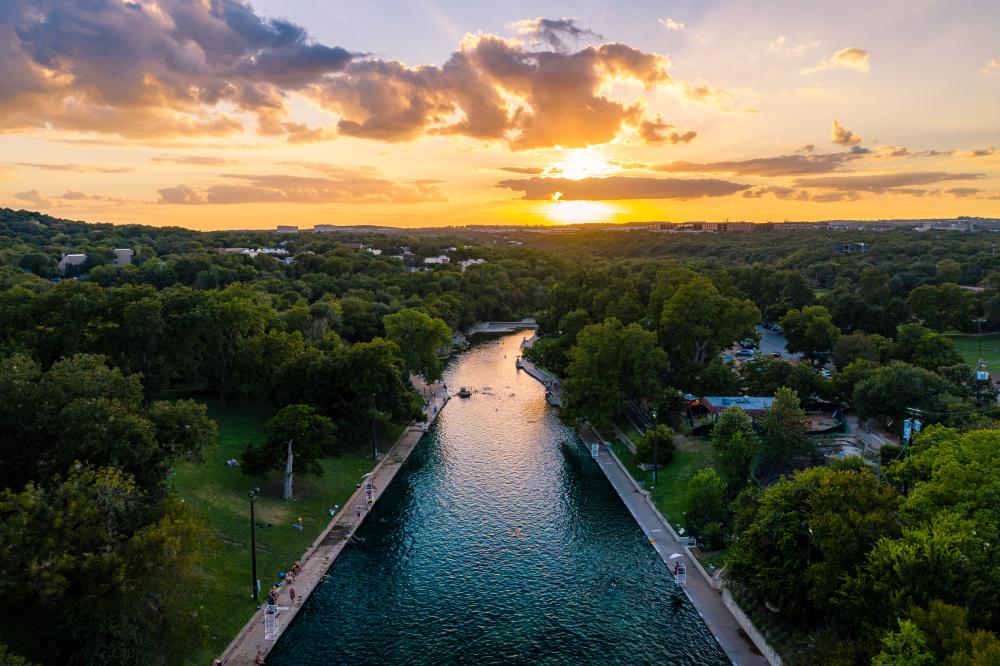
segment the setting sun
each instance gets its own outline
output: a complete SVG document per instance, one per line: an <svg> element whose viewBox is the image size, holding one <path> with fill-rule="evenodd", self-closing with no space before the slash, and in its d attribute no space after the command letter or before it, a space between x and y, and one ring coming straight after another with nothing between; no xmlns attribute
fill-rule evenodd
<svg viewBox="0 0 1000 666"><path fill-rule="evenodd" d="M563 201L557 199L544 204L543 212L546 217L555 222L561 224L588 223L612 221L613 216L620 211L616 206L608 203L582 200L578 201Z"/></svg>
<svg viewBox="0 0 1000 666"><path fill-rule="evenodd" d="M566 151L565 159L552 164L544 170L543 175L547 177L558 177L575 180L591 177L601 177L611 175L622 170L621 166L612 163L599 151L587 147L587 149L575 149Z"/></svg>

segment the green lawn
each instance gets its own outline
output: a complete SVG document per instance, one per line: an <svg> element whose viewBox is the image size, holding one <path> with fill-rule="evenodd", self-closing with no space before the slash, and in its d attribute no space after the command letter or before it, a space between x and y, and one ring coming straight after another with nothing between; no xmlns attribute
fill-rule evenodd
<svg viewBox="0 0 1000 666"><path fill-rule="evenodd" d="M653 487L652 472L645 472L635 465L634 456L620 440L612 441L612 449L633 477L647 490L651 489L651 496L657 508L676 530L679 525L684 525L683 504L687 483L700 468L713 465L713 459L710 445L706 440L690 437L675 435L676 450L672 461L658 470L657 486ZM705 567L711 572L721 566L727 551L727 549L709 552L693 551Z"/></svg>
<svg viewBox="0 0 1000 666"><path fill-rule="evenodd" d="M987 365L987 369L993 374L1000 372L1000 334L984 335L980 337L973 335L949 334L945 336L952 340L955 345L956 349L969 366L976 367L979 359L983 358ZM982 353L980 357L980 344Z"/></svg>
<svg viewBox="0 0 1000 666"><path fill-rule="evenodd" d="M263 423L271 414L267 408L221 408L210 403L208 412L218 423L218 446L208 453L204 463L184 462L176 465L173 483L182 498L195 507L216 533L219 544L203 566L208 578L194 603L204 615L210 642L200 653L191 655L189 664L207 664L220 653L256 608L250 597L251 583L248 492L254 482L237 468L226 467L225 460L239 457L246 443L261 441ZM258 574L264 594L278 578L278 572L289 568L303 553L329 521L328 508L345 502L354 491L360 477L372 467L366 445L356 452L321 461L325 473L320 477L295 477L295 500L286 502L281 499L281 481L278 473L261 486L262 494L256 501ZM385 433L385 441L394 441L402 428ZM291 524L301 516L306 529L294 529ZM383 441L379 448L388 448Z"/></svg>
<svg viewBox="0 0 1000 666"><path fill-rule="evenodd" d="M633 477L646 489L651 489L652 499L659 510L675 527L679 523L683 524L683 499L687 483L700 468L713 465L710 445L704 440L675 436L677 447L672 461L658 470L658 485L653 489L652 471L644 472L634 464L634 457L623 443L615 441L612 446L614 451Z"/></svg>

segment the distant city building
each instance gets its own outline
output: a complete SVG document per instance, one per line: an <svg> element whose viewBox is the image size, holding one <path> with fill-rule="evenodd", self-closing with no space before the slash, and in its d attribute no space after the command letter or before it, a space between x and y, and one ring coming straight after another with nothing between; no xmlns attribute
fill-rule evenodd
<svg viewBox="0 0 1000 666"><path fill-rule="evenodd" d="M244 254L249 255L253 252L250 248L236 247L221 247L216 249L217 253L222 254Z"/></svg>
<svg viewBox="0 0 1000 666"><path fill-rule="evenodd" d="M59 272L65 272L68 267L83 265L86 261L88 256L84 253L74 253L70 254L64 254L61 259L58 265Z"/></svg>
<svg viewBox="0 0 1000 666"><path fill-rule="evenodd" d="M298 233L300 229L296 226L290 225L279 225L275 228L277 233Z"/></svg>
<svg viewBox="0 0 1000 666"><path fill-rule="evenodd" d="M445 255L441 255L433 257L427 257L423 259L423 264L447 264L450 262L450 258Z"/></svg>
<svg viewBox="0 0 1000 666"><path fill-rule="evenodd" d="M367 252L368 252L375 256L379 256L382 254L382 250L374 248L365 248Z"/></svg>
<svg viewBox="0 0 1000 666"><path fill-rule="evenodd" d="M126 248L122 249L113 249L113 259L112 261L113 265L120 266L131 265L134 254L133 250Z"/></svg>
<svg viewBox="0 0 1000 666"><path fill-rule="evenodd" d="M350 249L359 250L364 249L365 245L363 243L351 241L352 242L344 242L343 245Z"/></svg>

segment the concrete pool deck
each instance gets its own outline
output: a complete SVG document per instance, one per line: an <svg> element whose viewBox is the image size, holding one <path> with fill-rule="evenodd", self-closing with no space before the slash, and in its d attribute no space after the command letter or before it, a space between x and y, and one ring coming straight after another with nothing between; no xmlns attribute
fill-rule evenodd
<svg viewBox="0 0 1000 666"><path fill-rule="evenodd" d="M698 565L674 536L673 532L621 464L602 440L590 427L580 428L580 436L586 445L598 444L599 453L596 461L661 559L670 567L673 563L669 556L680 553L688 571L687 584L681 587L720 646L732 662L740 666L767 666L768 662L754 644L725 604L721 593L712 587L704 577L694 570Z"/></svg>
<svg viewBox="0 0 1000 666"><path fill-rule="evenodd" d="M278 637L292 622L307 599L326 575L329 569L370 512L365 487L361 484L303 555L299 572L294 581L283 586L278 595ZM264 639L264 605L251 617L219 658L222 664L236 666L253 665L258 653L265 657L278 641ZM419 424L409 426L383 458L376 464L370 476L374 489L372 505L378 500L407 460L424 433L423 427ZM431 424L450 398L442 383L428 385L418 378L413 377L414 386L427 402L424 408L426 423ZM293 604L290 594L291 589L295 589L295 599ZM268 591L262 590L263 597Z"/></svg>

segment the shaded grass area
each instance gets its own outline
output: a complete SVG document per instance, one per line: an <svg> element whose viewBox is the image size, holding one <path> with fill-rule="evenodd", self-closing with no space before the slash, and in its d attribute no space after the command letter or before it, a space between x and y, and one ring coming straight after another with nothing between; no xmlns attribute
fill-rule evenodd
<svg viewBox="0 0 1000 666"><path fill-rule="evenodd" d="M651 491L652 499L659 510L675 527L679 523L683 524L683 504L687 483L699 469L713 465L712 451L708 442L698 439L675 436L676 449L672 461L666 465L661 466L657 473L658 483L653 487L653 471L644 471L635 464L634 456L622 442L616 441L612 443L614 451L633 477L646 489Z"/></svg>
<svg viewBox="0 0 1000 666"><path fill-rule="evenodd" d="M612 441L612 449L635 480L646 490L650 490L652 499L657 508L676 530L684 525L684 499L688 482L701 468L714 466L714 460L709 442L703 439L675 435L676 450L670 463L660 467L657 476L657 483L654 488L652 471L644 471L635 464L635 457L623 442L616 439ZM711 571L721 566L727 552L723 550L702 553L699 549L694 551L700 561Z"/></svg>
<svg viewBox="0 0 1000 666"><path fill-rule="evenodd" d="M204 462L182 462L175 466L174 487L183 499L197 509L217 537L219 543L202 566L207 579L191 604L203 615L208 631L208 645L190 657L188 664L208 664L225 648L257 607L251 596L250 532L248 492L255 482L238 468L226 467L225 460L239 458L246 444L263 440L263 423L272 415L270 408L258 406L223 407L209 402L209 415L218 422L218 445L206 454ZM330 520L329 508L347 501L362 476L371 469L369 442L340 457L321 460L324 474L318 477L296 475L294 489L295 499L287 502L281 499L281 473L275 472L261 487L261 494L256 501L257 539L257 568L263 595L279 578L279 571L287 570L301 556ZM383 433L379 447L384 451L399 435L403 426L396 426ZM303 518L304 530L293 528L292 524L299 517Z"/></svg>
<svg viewBox="0 0 1000 666"><path fill-rule="evenodd" d="M968 365L975 368L980 358L986 362L988 370L993 374L1000 372L1000 334L978 336L972 335L948 334L947 336L954 344L957 351ZM982 353L980 357L980 346Z"/></svg>

